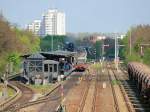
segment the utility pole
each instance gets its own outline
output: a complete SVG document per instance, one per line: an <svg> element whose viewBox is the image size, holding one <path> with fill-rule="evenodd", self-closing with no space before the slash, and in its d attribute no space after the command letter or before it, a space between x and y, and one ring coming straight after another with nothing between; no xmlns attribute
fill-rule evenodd
<svg viewBox="0 0 150 112"><path fill-rule="evenodd" d="M104 53L104 41L102 41L102 59L103 61Z"/></svg>
<svg viewBox="0 0 150 112"><path fill-rule="evenodd" d="M96 63L96 47L94 50L95 60Z"/></svg>
<svg viewBox="0 0 150 112"><path fill-rule="evenodd" d="M5 69L6 71L3 77L4 77L4 84L3 95L4 99L8 97L8 92L7 88L8 82L7 80L9 72L9 64L7 64Z"/></svg>
<svg viewBox="0 0 150 112"><path fill-rule="evenodd" d="M131 57L132 51L132 30L130 30L129 43L129 51L130 49L129 53Z"/></svg>
<svg viewBox="0 0 150 112"><path fill-rule="evenodd" d="M115 66L117 70L118 73L118 69L119 57L119 48L125 46L123 45L118 44L118 37L115 37Z"/></svg>
<svg viewBox="0 0 150 112"><path fill-rule="evenodd" d="M53 51L53 33L51 36L51 51Z"/></svg>
<svg viewBox="0 0 150 112"><path fill-rule="evenodd" d="M101 62L102 72L104 72L103 67L104 57L104 53L105 47L109 47L109 44L104 44L104 40L103 39L102 48L102 61Z"/></svg>
<svg viewBox="0 0 150 112"><path fill-rule="evenodd" d="M118 39L116 35L115 37L115 67L117 70L118 72Z"/></svg>

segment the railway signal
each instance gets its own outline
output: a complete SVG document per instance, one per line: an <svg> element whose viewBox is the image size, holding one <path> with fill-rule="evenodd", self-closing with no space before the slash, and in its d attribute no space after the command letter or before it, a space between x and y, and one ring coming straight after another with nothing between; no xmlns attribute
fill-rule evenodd
<svg viewBox="0 0 150 112"><path fill-rule="evenodd" d="M104 59L105 61L104 54L105 47L109 47L109 44L104 44L103 42L102 49L102 58L101 62L102 72L104 72L103 65Z"/></svg>
<svg viewBox="0 0 150 112"><path fill-rule="evenodd" d="M115 67L117 70L118 73L118 67L119 59L118 54L119 56L119 47L123 47L125 45L119 45L118 42L118 37L115 37L115 58L114 63L115 61Z"/></svg>

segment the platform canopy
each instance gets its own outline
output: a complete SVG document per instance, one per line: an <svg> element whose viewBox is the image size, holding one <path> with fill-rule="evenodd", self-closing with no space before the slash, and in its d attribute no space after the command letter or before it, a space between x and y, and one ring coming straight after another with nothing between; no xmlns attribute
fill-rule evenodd
<svg viewBox="0 0 150 112"><path fill-rule="evenodd" d="M41 52L41 54L46 55L51 55L62 56L66 57L73 56L77 53L75 52L65 51L57 50L59 51L46 52Z"/></svg>
<svg viewBox="0 0 150 112"><path fill-rule="evenodd" d="M26 58L29 59L45 59L45 57L39 53L35 53L37 54L33 54Z"/></svg>
<svg viewBox="0 0 150 112"><path fill-rule="evenodd" d="M59 64L59 62L58 61L50 60L46 60L42 62L45 64Z"/></svg>

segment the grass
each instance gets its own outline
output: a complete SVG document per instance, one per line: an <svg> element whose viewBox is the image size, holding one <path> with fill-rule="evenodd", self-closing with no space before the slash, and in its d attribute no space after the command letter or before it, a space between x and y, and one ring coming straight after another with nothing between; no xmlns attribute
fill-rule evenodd
<svg viewBox="0 0 150 112"><path fill-rule="evenodd" d="M46 85L29 85L27 86L31 88L36 92L34 93L44 94L48 91L50 91L52 89L53 85L54 84L50 84Z"/></svg>
<svg viewBox="0 0 150 112"><path fill-rule="evenodd" d="M7 91L8 89L8 96L10 97L14 95L15 93L15 91L11 88L8 87ZM1 84L0 84L0 91L1 93L3 89L3 85Z"/></svg>
<svg viewBox="0 0 150 112"><path fill-rule="evenodd" d="M94 63L96 64L92 64L91 67L95 69L100 69L101 68L101 64L99 63Z"/></svg>
<svg viewBox="0 0 150 112"><path fill-rule="evenodd" d="M115 85L119 85L120 83L120 81L116 80L112 80L112 84Z"/></svg>

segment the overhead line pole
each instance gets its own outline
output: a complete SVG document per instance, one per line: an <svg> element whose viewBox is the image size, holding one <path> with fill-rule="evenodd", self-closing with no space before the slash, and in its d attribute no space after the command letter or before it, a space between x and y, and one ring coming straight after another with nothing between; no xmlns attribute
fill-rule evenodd
<svg viewBox="0 0 150 112"><path fill-rule="evenodd" d="M115 36L115 66L118 72L118 68L119 56L119 48L125 46L123 45L118 44L118 38L119 37Z"/></svg>
<svg viewBox="0 0 150 112"><path fill-rule="evenodd" d="M51 51L53 51L53 35L52 33L51 42Z"/></svg>
<svg viewBox="0 0 150 112"><path fill-rule="evenodd" d="M118 72L118 62L117 64L118 58L118 39L116 35L115 38L115 66Z"/></svg>
<svg viewBox="0 0 150 112"><path fill-rule="evenodd" d="M129 50L130 57L132 53L132 41L131 37L132 35L132 31L130 30L129 43L129 48L130 52Z"/></svg>

